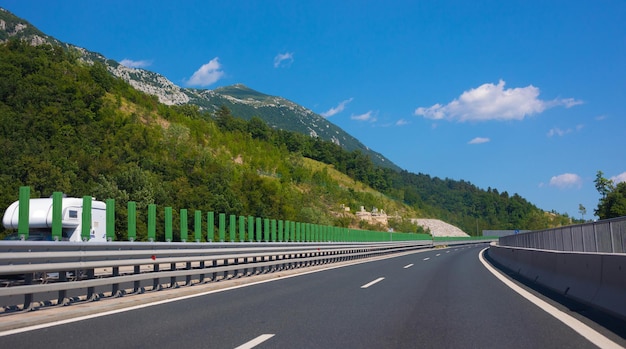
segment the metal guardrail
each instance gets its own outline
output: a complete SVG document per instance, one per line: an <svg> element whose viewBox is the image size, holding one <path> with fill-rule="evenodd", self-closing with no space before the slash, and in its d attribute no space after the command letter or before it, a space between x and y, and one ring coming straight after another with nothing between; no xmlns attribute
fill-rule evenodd
<svg viewBox="0 0 626 349"><path fill-rule="evenodd" d="M506 236L499 238L499 245L509 247L533 248L535 249L574 252L615 253L626 253L626 216L617 218L582 224Z"/></svg>
<svg viewBox="0 0 626 349"><path fill-rule="evenodd" d="M337 262L432 247L432 241L369 243L284 243L263 243L259 244L225 243L188 244L182 243L90 243L5 241L0 244L0 313L8 313L21 310L33 310L43 306L68 305L78 301L93 300L108 297L118 297L128 294L206 283L276 271Z"/></svg>

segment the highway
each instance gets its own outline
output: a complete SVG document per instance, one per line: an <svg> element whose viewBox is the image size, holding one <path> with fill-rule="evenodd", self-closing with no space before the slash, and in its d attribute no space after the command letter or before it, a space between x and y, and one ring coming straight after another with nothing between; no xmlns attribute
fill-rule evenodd
<svg viewBox="0 0 626 349"><path fill-rule="evenodd" d="M486 269L478 255L485 245L430 250L296 276L200 296L10 335L0 335L0 347L7 348L251 348L548 348L593 348L597 346L557 319L515 292ZM626 343L623 338L612 336L621 347Z"/></svg>

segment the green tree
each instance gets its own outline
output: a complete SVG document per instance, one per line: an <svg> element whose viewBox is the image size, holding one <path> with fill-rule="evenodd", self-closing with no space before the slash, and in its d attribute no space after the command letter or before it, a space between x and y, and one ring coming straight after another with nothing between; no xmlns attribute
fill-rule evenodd
<svg viewBox="0 0 626 349"><path fill-rule="evenodd" d="M614 190L614 186L613 182L609 179L604 178L603 175L604 175L602 171L597 171L596 178L594 181L596 189L601 195L603 199L612 191Z"/></svg>
<svg viewBox="0 0 626 349"><path fill-rule="evenodd" d="M626 216L626 182L622 182L614 186L612 191L608 192L603 198L601 198L595 213L600 219L606 219L624 216Z"/></svg>
<svg viewBox="0 0 626 349"><path fill-rule="evenodd" d="M584 220L584 217L586 213L586 208L581 204L579 204L579 211L578 211L581 215L582 220Z"/></svg>

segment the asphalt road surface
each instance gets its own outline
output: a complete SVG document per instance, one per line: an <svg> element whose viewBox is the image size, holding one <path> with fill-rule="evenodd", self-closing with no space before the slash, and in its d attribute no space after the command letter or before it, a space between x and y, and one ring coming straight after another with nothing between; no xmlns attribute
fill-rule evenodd
<svg viewBox="0 0 626 349"><path fill-rule="evenodd" d="M11 335L0 336L0 348L117 348L389 348L596 348L594 344L542 309L519 295L488 271L477 256L486 245L431 250L302 275L118 313Z"/></svg>

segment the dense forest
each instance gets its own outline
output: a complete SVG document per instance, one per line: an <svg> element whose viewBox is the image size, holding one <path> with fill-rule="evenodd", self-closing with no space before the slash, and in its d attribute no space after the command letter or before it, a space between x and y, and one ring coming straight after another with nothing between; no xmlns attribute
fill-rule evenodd
<svg viewBox="0 0 626 349"><path fill-rule="evenodd" d="M425 217L442 219L472 234L484 229L537 229L571 223L569 217L542 211L521 197L492 189L482 190L468 182L443 179L376 166L368 157L357 151L349 152L335 144L301 134L271 128L260 118L241 120L224 107L213 113L204 112L193 106L167 106L159 103L156 98L135 90L126 83L110 75L103 65L82 63L78 54L48 45L32 46L15 40L0 45L0 151L2 162L0 170L0 214L15 200L20 186L30 185L33 197L46 197L56 190L73 196L92 195L98 198L115 198L119 207L115 210L123 221L126 201L136 201L141 212L149 203L241 215L249 215L322 224L377 229L387 228L365 224L342 212L341 205L351 207L352 211L361 206L383 208L395 217L389 225L397 231L418 231L408 222L408 218Z"/></svg>

